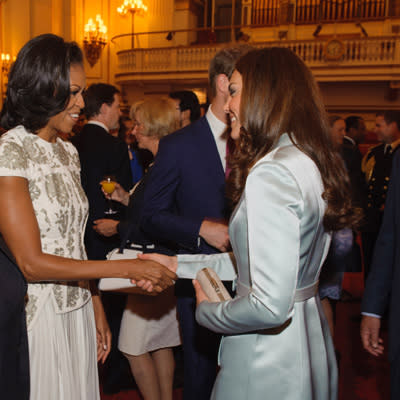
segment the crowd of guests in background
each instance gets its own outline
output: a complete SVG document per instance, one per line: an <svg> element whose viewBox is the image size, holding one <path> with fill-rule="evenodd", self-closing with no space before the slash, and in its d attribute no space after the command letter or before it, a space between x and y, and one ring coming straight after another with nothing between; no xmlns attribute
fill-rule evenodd
<svg viewBox="0 0 400 400"><path fill-rule="evenodd" d="M25 44L12 68L0 123L6 133L0 138L1 230L0 252L3 298L16 309L11 320L9 307L1 306L0 317L12 322L13 342L9 340L6 323L0 322L1 368L0 391L19 399L48 400L61 396L67 399L100 399L96 360L104 362L104 392L119 391L121 378L129 367L144 400L172 400L175 358L184 355L183 399L187 400L226 399L261 399L267 391L274 398L331 400L337 397L337 363L333 343L336 304L342 297L343 272L364 272L366 288L362 309L361 337L365 349L375 356L383 353L382 341L379 337L380 319L391 301L390 361L392 399L400 398L400 370L397 299L400 231L399 184L400 111L377 112L374 130L378 144L361 153L367 130L362 116L325 115L316 84L306 65L289 50L279 48L255 50L246 45L220 50L209 63L209 104L201 106L193 90L174 91L163 97L141 100L121 112L122 97L117 87L99 82L86 87L81 51L78 46L53 35L42 35ZM219 273L234 299L221 303L209 303L200 287L191 283L202 266L211 266ZM142 289L142 294L100 293L95 285L81 282L104 277L131 277ZM136 260L105 260L112 249L128 249L147 254ZM100 181L111 175L117 184L111 194L101 190ZM51 72L49 68L64 70L62 78ZM111 200L114 214L104 215ZM150 292L163 292L156 296L143 295ZM24 303L27 279L29 295ZM21 354L16 358L12 352L18 348ZM325 315L321 315L317 292Z"/></svg>

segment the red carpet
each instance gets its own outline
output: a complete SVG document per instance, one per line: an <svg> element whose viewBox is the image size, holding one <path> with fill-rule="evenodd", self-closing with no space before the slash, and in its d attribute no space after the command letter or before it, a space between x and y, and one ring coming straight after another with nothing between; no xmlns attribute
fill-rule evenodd
<svg viewBox="0 0 400 400"><path fill-rule="evenodd" d="M101 394L101 399L104 400L143 400L142 396L136 391L131 390L133 391L122 391L116 394L110 395ZM181 389L177 389L174 391L174 395L173 399L176 400L182 400L182 391Z"/></svg>
<svg viewBox="0 0 400 400"><path fill-rule="evenodd" d="M344 302L339 302L337 308L337 322L335 340L336 346L341 355L341 359L339 369L339 400L385 400L389 399L389 365L387 361L387 353L383 357L377 358L369 355L362 347L359 333L360 319L360 298L362 294L363 286L363 279L361 273L345 273L344 288L358 300ZM387 350L387 330L385 325L382 331L382 337L384 340L384 344Z"/></svg>
<svg viewBox="0 0 400 400"><path fill-rule="evenodd" d="M385 400L389 399L389 368L387 360L387 355L381 358L377 359L367 353L362 349L359 332L360 298L362 294L363 286L363 279L361 273L345 274L344 287L353 297L350 301L344 302L339 302L337 306L337 320L335 340L337 349L340 353L341 357L339 368L339 400ZM142 397L135 391L125 391L112 395L101 395L102 400L142 400ZM174 400L182 400L182 391L178 388L174 393ZM383 337L387 347L387 331L383 330Z"/></svg>

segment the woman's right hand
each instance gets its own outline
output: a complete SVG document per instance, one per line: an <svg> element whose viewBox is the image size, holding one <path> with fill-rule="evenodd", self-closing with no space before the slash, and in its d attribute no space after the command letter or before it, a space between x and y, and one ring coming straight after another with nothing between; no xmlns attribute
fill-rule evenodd
<svg viewBox="0 0 400 400"><path fill-rule="evenodd" d="M116 181L115 185L115 189L111 195L106 193L102 187L102 191L106 198L119 202L127 206L129 202L129 192L126 192L122 186L118 183Z"/></svg>
<svg viewBox="0 0 400 400"><path fill-rule="evenodd" d="M161 254L155 253L147 253L145 254L140 254L139 253L138 258L142 260L151 260L163 265L173 272L176 273L178 265L177 258L176 256L169 256Z"/></svg>
<svg viewBox="0 0 400 400"><path fill-rule="evenodd" d="M159 293L166 289L174 284L177 278L176 274L164 266L157 262L149 260L142 259L135 269L130 275L132 282L142 289L150 293L155 292Z"/></svg>

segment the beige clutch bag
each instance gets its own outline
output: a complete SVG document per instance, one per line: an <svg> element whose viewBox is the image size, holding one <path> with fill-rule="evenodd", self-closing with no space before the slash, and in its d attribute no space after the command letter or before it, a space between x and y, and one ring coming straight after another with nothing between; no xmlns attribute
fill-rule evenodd
<svg viewBox="0 0 400 400"><path fill-rule="evenodd" d="M231 299L231 297L217 274L213 269L209 268L204 268L197 273L196 277L205 293L209 298L211 302L219 302L229 300Z"/></svg>

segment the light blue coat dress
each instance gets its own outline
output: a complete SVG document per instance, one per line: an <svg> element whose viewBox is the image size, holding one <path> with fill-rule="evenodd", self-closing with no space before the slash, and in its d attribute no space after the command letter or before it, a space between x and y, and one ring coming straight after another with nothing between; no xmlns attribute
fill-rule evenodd
<svg viewBox="0 0 400 400"><path fill-rule="evenodd" d="M213 255L178 255L178 277L193 278L198 270L206 266L213 267L222 279L236 281L236 296L231 300L220 303L203 302L197 307L196 318L199 323L213 331L224 334L219 351L220 370L213 389L212 400L335 400L337 396L337 368L333 345L328 326L322 311L317 293L318 276L330 244L330 234L325 232L322 222L326 206L321 196L324 190L319 171L313 161L293 145L287 134L283 134L276 146L251 168L242 197L230 220L229 231L234 256L228 253Z"/></svg>

